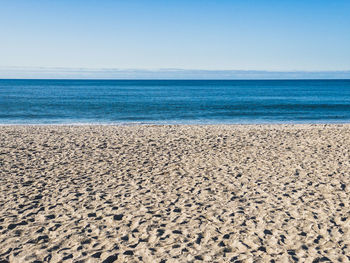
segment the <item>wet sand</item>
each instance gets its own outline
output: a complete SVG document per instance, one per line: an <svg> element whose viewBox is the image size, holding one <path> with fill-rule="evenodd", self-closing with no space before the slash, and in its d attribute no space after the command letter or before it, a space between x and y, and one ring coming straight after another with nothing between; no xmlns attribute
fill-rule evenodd
<svg viewBox="0 0 350 263"><path fill-rule="evenodd" d="M349 262L350 258L350 125L215 125L206 126L0 126L0 260L14 262L243 262L326 262Z"/></svg>

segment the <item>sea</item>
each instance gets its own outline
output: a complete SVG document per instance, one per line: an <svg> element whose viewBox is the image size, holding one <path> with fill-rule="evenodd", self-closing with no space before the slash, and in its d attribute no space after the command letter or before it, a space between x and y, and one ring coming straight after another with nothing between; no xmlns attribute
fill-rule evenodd
<svg viewBox="0 0 350 263"><path fill-rule="evenodd" d="M0 84L0 124L70 124L74 125L87 124L124 125L143 124L260 124L283 123L350 123L350 80L27 80L1 79Z"/></svg>

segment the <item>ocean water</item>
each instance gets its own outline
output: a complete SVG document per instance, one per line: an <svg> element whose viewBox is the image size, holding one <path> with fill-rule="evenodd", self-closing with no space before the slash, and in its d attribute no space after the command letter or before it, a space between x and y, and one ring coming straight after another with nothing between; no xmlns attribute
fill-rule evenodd
<svg viewBox="0 0 350 263"><path fill-rule="evenodd" d="M278 123L343 123L350 122L350 80L216 80L0 80L0 124L235 124Z"/></svg>

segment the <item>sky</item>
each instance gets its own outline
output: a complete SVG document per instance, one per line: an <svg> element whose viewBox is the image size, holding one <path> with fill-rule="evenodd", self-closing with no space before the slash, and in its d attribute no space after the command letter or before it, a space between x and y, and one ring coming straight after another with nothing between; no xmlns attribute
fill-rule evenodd
<svg viewBox="0 0 350 263"><path fill-rule="evenodd" d="M63 0L56 1L41 0L0 0L0 76L5 70L28 69L92 69L96 70L111 69L165 70L172 69L190 70L297 71L341 71L350 70L350 0L344 0L219 0L215 1L203 0Z"/></svg>

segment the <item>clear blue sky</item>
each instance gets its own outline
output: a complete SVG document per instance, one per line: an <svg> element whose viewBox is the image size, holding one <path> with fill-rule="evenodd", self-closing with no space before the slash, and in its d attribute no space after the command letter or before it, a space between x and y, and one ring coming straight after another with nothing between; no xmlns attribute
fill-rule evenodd
<svg viewBox="0 0 350 263"><path fill-rule="evenodd" d="M147 0L60 0L54 1L44 0L3 0L0 7L0 67L42 67L125 68L150 69L167 68L196 69L279 70L350 70L350 0L344 0L220 0L214 1L196 0Z"/></svg>

